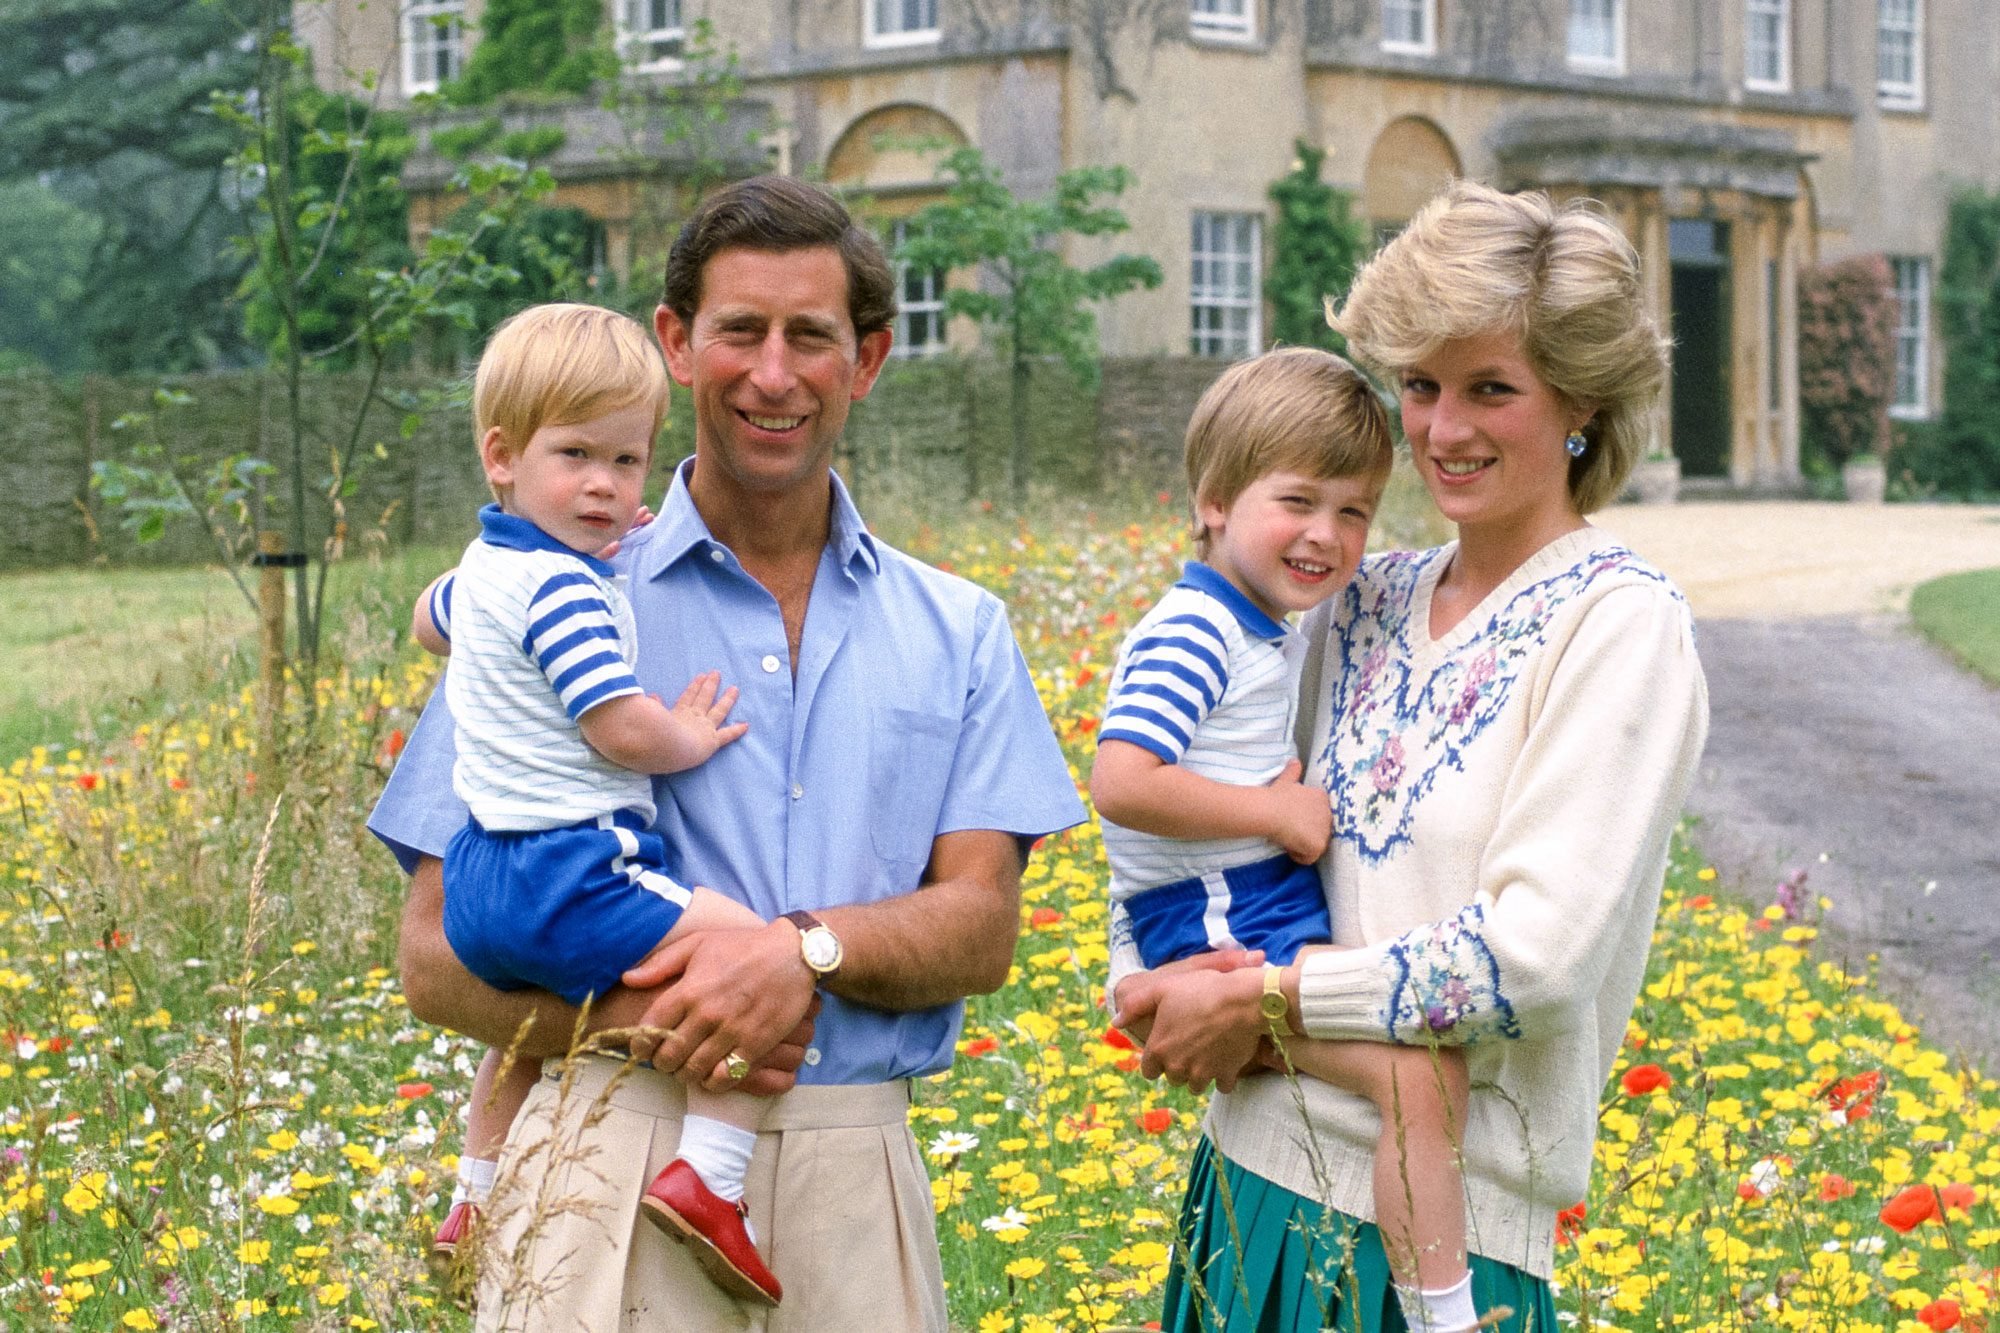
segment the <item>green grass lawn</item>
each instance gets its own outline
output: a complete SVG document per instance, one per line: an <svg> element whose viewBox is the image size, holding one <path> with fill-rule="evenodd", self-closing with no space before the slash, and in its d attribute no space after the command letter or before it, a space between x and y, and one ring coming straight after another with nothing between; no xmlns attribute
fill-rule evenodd
<svg viewBox="0 0 2000 1333"><path fill-rule="evenodd" d="M204 698L219 685L255 674L256 618L224 570L208 567L167 569L67 569L0 576L0 601L9 611L0 621L0 766L39 744L57 748L129 731L128 719L177 702ZM455 562L456 550L415 548L338 565L330 579L328 635L337 638L349 612L362 610L401 618L414 595L431 576Z"/></svg>
<svg viewBox="0 0 2000 1333"><path fill-rule="evenodd" d="M2000 568L1944 576L1919 585L1912 593L1910 612L1919 630L1986 679L2000 685Z"/></svg>

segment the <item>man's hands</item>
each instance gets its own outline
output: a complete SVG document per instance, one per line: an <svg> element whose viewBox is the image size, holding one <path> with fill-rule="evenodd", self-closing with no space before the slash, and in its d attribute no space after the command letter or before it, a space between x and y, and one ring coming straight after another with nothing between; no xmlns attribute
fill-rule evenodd
<svg viewBox="0 0 2000 1333"><path fill-rule="evenodd" d="M1232 1091L1239 1077L1262 1068L1257 1049L1266 1029L1259 1007L1263 953L1255 950L1229 950L1195 956L1125 978L1115 997L1114 1025L1140 1036L1144 1043L1140 1072L1149 1079L1161 1077L1201 1094L1212 1083L1223 1092Z"/></svg>
<svg viewBox="0 0 2000 1333"><path fill-rule="evenodd" d="M664 1072L682 1072L687 1081L719 1092L747 1086L730 1082L720 1067L733 1051L763 1070L780 1047L798 1047L789 1067L795 1071L811 1035L811 1017L818 1010L814 976L801 957L797 927L781 919L758 929L701 932L671 943L623 976L624 986L637 990L668 987L652 995L639 1025L651 1030L633 1036L631 1052Z"/></svg>
<svg viewBox="0 0 2000 1333"><path fill-rule="evenodd" d="M1271 836L1296 863L1312 864L1324 853L1332 834L1332 813L1327 791L1319 786L1302 783L1303 765L1293 758L1266 789L1273 804L1274 817Z"/></svg>

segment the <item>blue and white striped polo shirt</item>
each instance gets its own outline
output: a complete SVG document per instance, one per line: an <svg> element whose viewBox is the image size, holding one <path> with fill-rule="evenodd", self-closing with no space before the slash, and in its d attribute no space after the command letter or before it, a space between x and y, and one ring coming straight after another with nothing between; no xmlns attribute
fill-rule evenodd
<svg viewBox="0 0 2000 1333"><path fill-rule="evenodd" d="M650 824L655 815L651 779L606 760L587 743L576 721L590 708L611 699L643 692L633 670L635 630L631 609L609 564L571 550L528 521L490 504L481 511L481 536L469 545L453 577L431 604L433 618L453 644L445 684L457 735L453 788L480 825L491 832L556 829L628 809Z"/></svg>
<svg viewBox="0 0 2000 1333"><path fill-rule="evenodd" d="M1284 624L1270 617L1210 566L1189 561L1181 578L1125 637L1109 688L1099 740L1127 741L1205 778L1240 786L1267 785L1295 755L1292 731L1303 641ZM1111 898L1116 903L1144 890L1285 854L1277 843L1257 838L1174 840L1122 827L1105 820L1101 831L1111 871Z"/></svg>

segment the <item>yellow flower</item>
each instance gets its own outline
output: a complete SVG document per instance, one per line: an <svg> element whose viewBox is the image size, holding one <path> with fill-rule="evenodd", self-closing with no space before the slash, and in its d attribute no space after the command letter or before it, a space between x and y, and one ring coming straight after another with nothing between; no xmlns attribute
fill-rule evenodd
<svg viewBox="0 0 2000 1333"><path fill-rule="evenodd" d="M1028 1280L1039 1276L1046 1268L1046 1262L1038 1258L1022 1257L1009 1263L1004 1270L1008 1276L1020 1280Z"/></svg>

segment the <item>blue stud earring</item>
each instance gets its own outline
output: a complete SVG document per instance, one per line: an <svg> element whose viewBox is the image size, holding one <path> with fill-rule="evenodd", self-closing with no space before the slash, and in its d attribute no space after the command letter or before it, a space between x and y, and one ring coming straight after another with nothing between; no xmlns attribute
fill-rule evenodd
<svg viewBox="0 0 2000 1333"><path fill-rule="evenodd" d="M1582 432L1580 430L1570 432L1565 439L1565 447L1571 458L1581 458L1587 452L1588 442Z"/></svg>

